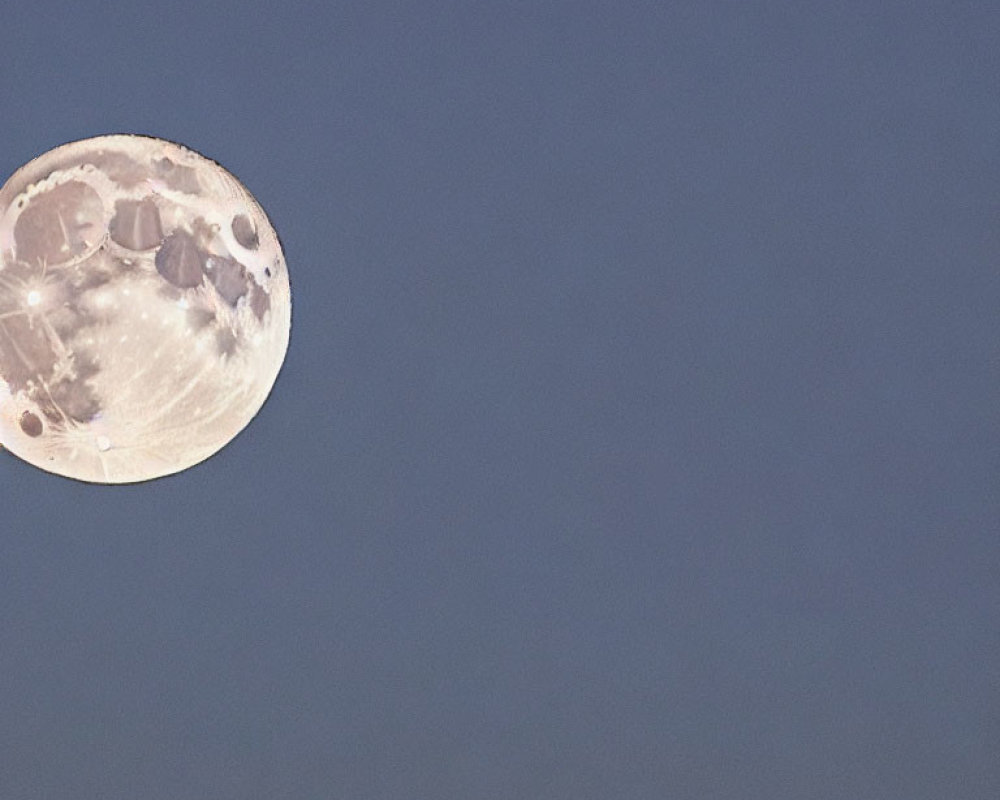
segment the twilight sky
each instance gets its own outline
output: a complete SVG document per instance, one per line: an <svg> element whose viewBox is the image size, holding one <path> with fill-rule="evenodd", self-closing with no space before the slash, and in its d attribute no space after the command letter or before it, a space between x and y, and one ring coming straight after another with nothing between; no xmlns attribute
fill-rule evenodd
<svg viewBox="0 0 1000 800"><path fill-rule="evenodd" d="M994 3L582 2L367 2L18 4L5 8L0 33L0 181L51 146L109 132L139 132L179 141L230 168L264 205L284 243L293 290L292 347L273 393L256 421L225 450L191 471L140 486L99 487L57 478L0 453L0 798L172 800L587 798L994 800L1000 793L1000 270L1000 11Z"/></svg>

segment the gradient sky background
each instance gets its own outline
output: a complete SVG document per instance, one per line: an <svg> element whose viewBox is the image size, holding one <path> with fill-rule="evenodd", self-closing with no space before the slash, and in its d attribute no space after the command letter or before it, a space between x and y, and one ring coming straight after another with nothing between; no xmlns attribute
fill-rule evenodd
<svg viewBox="0 0 1000 800"><path fill-rule="evenodd" d="M340 3L9 3L0 26L0 175L63 142L111 132L140 132L180 141L232 169L261 201L283 238L294 290L292 348L270 401L246 432L210 461L177 476L130 488L81 485L0 456L0 797L110 800L384 798L734 798L984 798L1000 797L1000 271L1000 11L996 3L364 2Z"/></svg>

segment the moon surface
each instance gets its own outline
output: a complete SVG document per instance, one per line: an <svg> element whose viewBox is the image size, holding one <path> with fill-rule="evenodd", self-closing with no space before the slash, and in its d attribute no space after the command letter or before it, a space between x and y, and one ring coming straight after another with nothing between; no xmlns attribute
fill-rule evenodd
<svg viewBox="0 0 1000 800"><path fill-rule="evenodd" d="M18 170L0 190L0 444L22 459L49 472L93 483L132 483L175 473L197 464L220 450L253 419L269 395L288 349L291 315L289 278L278 238L260 205L234 176L212 161L181 145L145 136L111 134L56 147Z"/></svg>

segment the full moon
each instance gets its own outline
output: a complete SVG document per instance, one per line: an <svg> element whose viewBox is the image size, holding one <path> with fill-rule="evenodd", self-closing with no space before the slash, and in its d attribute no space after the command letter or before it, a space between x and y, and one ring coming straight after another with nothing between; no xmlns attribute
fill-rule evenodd
<svg viewBox="0 0 1000 800"><path fill-rule="evenodd" d="M0 190L0 444L18 457L46 471L93 483L131 483L168 475L196 465L221 449L255 417L272 389L288 347L291 313L289 278L278 238L260 205L234 176L213 161L179 144L139 135L110 135L75 142L55 148L20 168Z"/></svg>

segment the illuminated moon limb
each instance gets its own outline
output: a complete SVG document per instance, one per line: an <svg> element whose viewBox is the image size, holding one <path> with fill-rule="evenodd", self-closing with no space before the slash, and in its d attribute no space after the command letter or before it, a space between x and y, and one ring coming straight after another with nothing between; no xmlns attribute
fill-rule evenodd
<svg viewBox="0 0 1000 800"><path fill-rule="evenodd" d="M292 312L288 276L278 237L261 207L236 178L212 161L180 145L148 137L115 134L58 146L18 170L0 190L0 445L41 469L76 479L102 483L132 483L174 473L197 464L221 449L252 420L269 395L287 350Z"/></svg>

